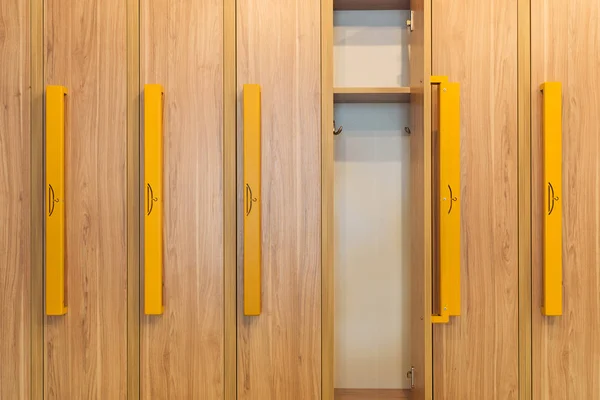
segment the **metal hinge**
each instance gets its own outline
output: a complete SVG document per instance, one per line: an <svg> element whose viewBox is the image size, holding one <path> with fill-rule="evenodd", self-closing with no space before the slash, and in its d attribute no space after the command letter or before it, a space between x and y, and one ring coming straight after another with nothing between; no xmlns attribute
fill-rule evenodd
<svg viewBox="0 0 600 400"><path fill-rule="evenodd" d="M410 20L409 18L406 22L407 28L408 26L411 32L414 30L414 11L410 11Z"/></svg>
<svg viewBox="0 0 600 400"><path fill-rule="evenodd" d="M407 379L410 379L410 388L413 389L414 387L414 372L415 368L413 367L411 367L411 368L407 373L406 375Z"/></svg>

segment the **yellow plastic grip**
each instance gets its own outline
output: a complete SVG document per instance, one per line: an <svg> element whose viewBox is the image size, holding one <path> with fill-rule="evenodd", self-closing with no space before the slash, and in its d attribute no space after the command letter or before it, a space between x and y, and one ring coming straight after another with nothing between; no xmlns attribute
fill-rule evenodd
<svg viewBox="0 0 600 400"><path fill-rule="evenodd" d="M258 316L261 312L261 95L260 86L256 84L244 84L243 89L243 137L244 211L244 237L243 241L244 251L243 293L244 299L244 316Z"/></svg>
<svg viewBox="0 0 600 400"><path fill-rule="evenodd" d="M45 252L46 272L46 315L63 315L67 313L67 295L65 250L65 122L67 89L62 86L47 86L46 91L46 202Z"/></svg>
<svg viewBox="0 0 600 400"><path fill-rule="evenodd" d="M164 202L163 191L163 115L164 103L163 98L164 92L162 86L158 84L146 84L144 88L144 312L148 315L160 315L164 312L163 291L163 209Z"/></svg>
<svg viewBox="0 0 600 400"><path fill-rule="evenodd" d="M433 205L439 207L439 260L440 276L439 315L432 315L431 323L449 323L449 316L460 316L460 259L461 255L460 240L460 214L461 210L459 198L460 194L460 87L459 83L448 82L447 77L431 77L431 83L439 85L439 190L439 197Z"/></svg>
<svg viewBox="0 0 600 400"><path fill-rule="evenodd" d="M562 279L562 90L560 82L546 82L539 87L543 93L543 149L544 197L543 208L544 212L543 231L543 295L542 314L546 316L557 316L562 315L563 284Z"/></svg>

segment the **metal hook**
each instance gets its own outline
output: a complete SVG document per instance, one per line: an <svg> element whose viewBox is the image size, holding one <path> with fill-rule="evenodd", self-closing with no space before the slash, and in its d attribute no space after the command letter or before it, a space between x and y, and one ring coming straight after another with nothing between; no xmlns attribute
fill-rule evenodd
<svg viewBox="0 0 600 400"><path fill-rule="evenodd" d="M336 129L335 120L333 122L333 134L336 135L340 135L343 130L343 126L340 126L340 127Z"/></svg>

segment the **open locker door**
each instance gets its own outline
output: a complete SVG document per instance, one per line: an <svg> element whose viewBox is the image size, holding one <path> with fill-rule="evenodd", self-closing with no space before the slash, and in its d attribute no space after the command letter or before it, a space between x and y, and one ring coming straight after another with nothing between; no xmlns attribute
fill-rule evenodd
<svg viewBox="0 0 600 400"><path fill-rule="evenodd" d="M410 356L412 368L406 373L411 382L410 398L416 400L431 399L432 378L431 305L431 292L432 230L431 217L432 213L431 194L431 92L429 82L431 71L431 31L430 0L411 0L410 46L409 50L410 64L411 108L411 167L411 201L412 207L411 234L411 340Z"/></svg>

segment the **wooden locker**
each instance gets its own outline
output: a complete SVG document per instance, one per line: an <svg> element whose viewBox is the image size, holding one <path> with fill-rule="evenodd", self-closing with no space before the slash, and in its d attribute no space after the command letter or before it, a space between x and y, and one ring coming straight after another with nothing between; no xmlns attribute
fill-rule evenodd
<svg viewBox="0 0 600 400"><path fill-rule="evenodd" d="M458 197L461 203L461 316L451 318L450 324L433 324L433 398L441 399L517 399L519 395L519 266L518 262L517 85L517 1L484 2L473 0L452 1L432 0L431 75L447 75L450 81L460 82L460 103L461 189ZM432 111L434 137L432 147L437 147L435 138L437 111L434 101ZM438 249L434 245L434 261Z"/></svg>
<svg viewBox="0 0 600 400"><path fill-rule="evenodd" d="M322 306L323 364L322 379L324 399L365 399L377 396L388 398L400 398L431 399L431 387L431 269L426 267L431 264L431 153L430 122L431 95L428 89L431 72L431 2L419 0L368 1L356 0L323 0L322 5L323 91L322 116L323 135L322 142L322 205L323 293ZM399 103L410 103L410 122L404 131L410 139L410 236L411 248L410 269L411 273L410 294L410 358L412 366L406 373L408 389L368 387L357 389L334 388L334 341L339 327L334 327L335 311L333 290L336 279L333 257L335 244L334 235L334 135L344 134L342 130L334 121L334 103L363 103L362 106L379 106L371 103L386 103L383 110L395 110L403 108ZM388 77L386 87L361 84L354 87L334 87L332 48L344 40L336 39L334 44L332 9L338 11L410 10L409 19L390 23L393 28L405 25L409 33L407 43L389 42L389 37L383 37L381 43L408 46L409 60L408 65L396 71L391 82ZM368 47L379 41L364 33L362 24L356 35L360 46ZM390 20L386 18L386 22L379 27L389 28ZM366 14L364 18L374 18L373 14ZM389 362L389 353L384 356ZM378 60L368 60L368 64ZM350 60L343 59L342 64Z"/></svg>
<svg viewBox="0 0 600 400"><path fill-rule="evenodd" d="M145 315L144 271L150 260L141 260L140 399L177 398L224 399L224 225L223 161L224 9L224 2L218 0L194 1L140 0L141 95L143 104L149 100L143 85L156 84L163 86L163 128L162 132L163 152L163 192L156 194L154 207L159 207L163 214L162 242L163 250L163 311L157 315ZM152 127L142 125L142 137ZM149 121L144 114L141 121Z"/></svg>
<svg viewBox="0 0 600 400"><path fill-rule="evenodd" d="M321 94L320 0L237 0L238 177L238 270L237 395L240 400L317 399L321 397ZM260 85L261 138L262 154L260 158L262 189L252 193L252 198L260 202L262 235L259 239L262 248L260 284L261 306L259 315L245 316L244 311L244 282L243 215L247 214L244 205L246 187L243 177L244 116L243 112L244 84Z"/></svg>
<svg viewBox="0 0 600 400"><path fill-rule="evenodd" d="M594 0L586 0L575 3L540 0L531 0L531 80L532 190L531 205L532 227L532 385L533 399L597 399L600 394L600 345L597 339L600 332L600 243L600 206L598 200L600 189L600 167L598 155L600 148L600 120L597 115L600 107L598 66L600 62L598 50L600 33L600 3ZM556 228L563 237L558 246L560 253L550 260L545 260L544 219L557 215L551 205L561 205L558 217L563 226ZM553 103L562 122L555 120L554 125L544 126L543 102ZM557 176L562 178L562 192L549 193L549 183L556 187L556 177L552 182L545 173L554 166L562 169ZM562 310L558 315L543 315L541 307L545 300L557 301ZM563 147L550 165L545 158L549 156L545 149L546 144ZM540 90L542 84L553 82L563 88L555 93ZM561 264L562 272L543 268L546 261ZM556 282L545 290L543 284L555 274Z"/></svg>
<svg viewBox="0 0 600 400"><path fill-rule="evenodd" d="M3 365L0 369L0 399L28 399L31 394L30 388L31 380L30 366L31 346L30 337L31 331L30 290L31 286L30 229L31 185L30 117L31 85L30 62L30 1L4 3L0 9L0 58L3 62L0 68L0 252L0 282L2 307L0 329L0 357Z"/></svg>
<svg viewBox="0 0 600 400"><path fill-rule="evenodd" d="M63 315L45 316L44 327L44 397L60 399L71 398L125 398L127 394L127 117L127 55L126 2L121 0L70 2L70 0L44 1L44 86L61 85L67 89L65 119L64 164L65 197L61 199L65 214L65 272L67 312Z"/></svg>

